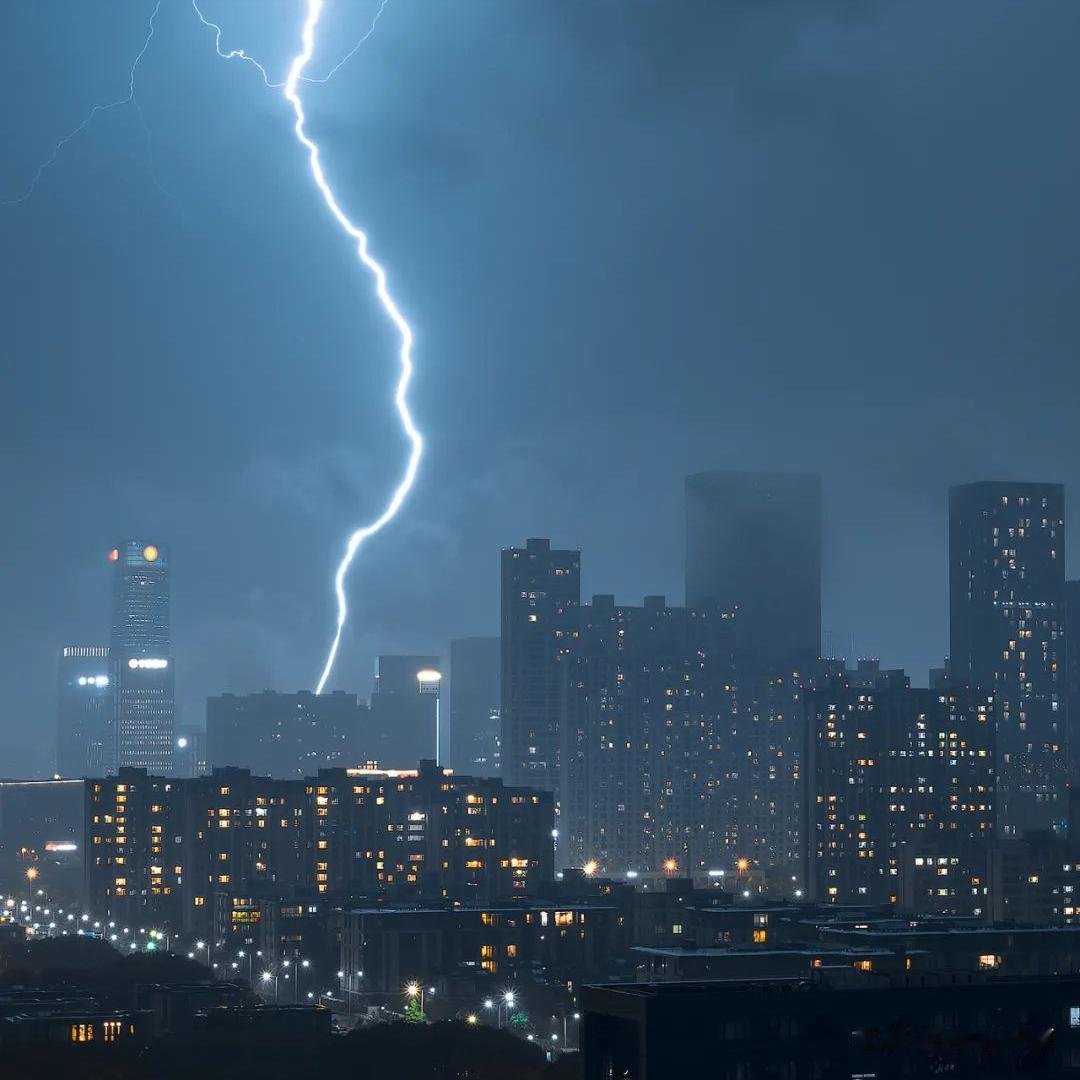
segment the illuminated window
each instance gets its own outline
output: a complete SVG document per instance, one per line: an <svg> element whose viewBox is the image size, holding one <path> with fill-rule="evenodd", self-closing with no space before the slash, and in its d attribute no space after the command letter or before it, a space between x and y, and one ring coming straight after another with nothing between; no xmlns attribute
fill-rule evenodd
<svg viewBox="0 0 1080 1080"><path fill-rule="evenodd" d="M981 970L993 970L998 968L1001 963L1001 959L1000 955L992 954L981 954L978 959L978 965Z"/></svg>
<svg viewBox="0 0 1080 1080"><path fill-rule="evenodd" d="M767 931L764 929L753 929L753 942L760 944L766 943L767 939Z"/></svg>

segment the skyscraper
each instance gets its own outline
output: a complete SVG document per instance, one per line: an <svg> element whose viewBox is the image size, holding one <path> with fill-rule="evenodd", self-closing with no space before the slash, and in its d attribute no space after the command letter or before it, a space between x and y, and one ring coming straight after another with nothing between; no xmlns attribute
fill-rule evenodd
<svg viewBox="0 0 1080 1080"><path fill-rule="evenodd" d="M548 539L528 539L526 547L503 550L501 562L501 760L505 783L557 791L559 782L559 725L562 691L562 662L567 656L578 628L577 611L580 600L580 550L552 550Z"/></svg>
<svg viewBox="0 0 1080 1080"><path fill-rule="evenodd" d="M175 702L170 617L170 563L168 551L159 544L143 540L129 540L108 552L113 566L112 611L110 643L113 689L113 755L106 768L137 767L163 774L171 773L175 738Z"/></svg>
<svg viewBox="0 0 1080 1080"><path fill-rule="evenodd" d="M498 637L470 637L451 641L450 682L449 765L458 771L481 776L493 776L498 756L500 693L500 645Z"/></svg>
<svg viewBox="0 0 1080 1080"><path fill-rule="evenodd" d="M56 753L55 772L61 776L75 778L101 774L111 756L111 742L113 701L108 647L103 646L70 646L62 649L58 664Z"/></svg>
<svg viewBox="0 0 1080 1080"><path fill-rule="evenodd" d="M999 771L999 830L1006 836L1020 836L1028 829L1065 828L1067 763L1065 739L1065 558L1064 487L1056 484L981 482L951 488L949 502L950 588L950 673L954 685L968 685L994 694L997 708Z"/></svg>
<svg viewBox="0 0 1080 1080"><path fill-rule="evenodd" d="M821 654L822 513L820 476L803 474L709 471L686 478L686 603L694 607L712 601L726 610L737 611L739 627L737 662L741 674L770 676L808 670Z"/></svg>

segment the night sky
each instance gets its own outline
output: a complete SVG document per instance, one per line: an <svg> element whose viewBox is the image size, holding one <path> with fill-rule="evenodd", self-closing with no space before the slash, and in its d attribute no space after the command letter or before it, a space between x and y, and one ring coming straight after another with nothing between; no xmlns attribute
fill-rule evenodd
<svg viewBox="0 0 1080 1080"><path fill-rule="evenodd" d="M303 92L333 186L390 270L393 290L418 333L413 405L429 446L415 493L397 524L369 545L351 574L352 621L332 684L367 693L375 652L443 652L450 637L498 631L498 549L537 535L583 549L584 590L638 603L645 592L683 599L683 474L708 468L820 470L825 482L824 625L922 682L947 649L946 485L1001 478L1061 481L1080 491L1078 252L1080 248L1080 5L1074 0L835 0L391 0L374 35L330 83ZM245 65L221 61L186 0L165 0L137 81L135 108L105 112L65 148L27 203L0 207L0 486L0 775L51 768L56 649L107 640L109 547L132 534L171 544L180 723L201 723L207 693L313 685L335 617L330 579L348 531L382 508L407 452L392 409L396 342L356 261L315 194L285 101ZM0 199L19 194L54 144L96 103L122 97L153 3L6 0L0 13ZM227 48L244 46L283 78L300 26L296 0L204 0ZM327 70L370 24L377 0L328 0L313 72ZM1080 522L1070 510L1069 574L1080 576Z"/></svg>

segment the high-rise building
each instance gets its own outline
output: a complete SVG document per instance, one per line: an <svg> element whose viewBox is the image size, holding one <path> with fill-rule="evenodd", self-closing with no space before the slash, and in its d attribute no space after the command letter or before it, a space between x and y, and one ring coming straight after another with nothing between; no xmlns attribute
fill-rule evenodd
<svg viewBox="0 0 1080 1080"><path fill-rule="evenodd" d="M496 775L500 713L500 645L498 637L471 637L451 641L450 678L449 765L456 770L475 775L486 776Z"/></svg>
<svg viewBox="0 0 1080 1080"><path fill-rule="evenodd" d="M366 725L361 743L363 758L391 768L412 768L419 760L445 757L447 748L443 743L441 691L442 672L440 658L429 655L382 655L377 658L375 684L370 700L370 722Z"/></svg>
<svg viewBox="0 0 1080 1080"><path fill-rule="evenodd" d="M986 855L994 840L995 794L995 742L993 697L984 692L914 689L893 684L852 686L837 680L825 688L806 691L806 880L810 898L829 903L901 903L903 866L926 869L926 859L933 857L935 869L975 868L971 875L958 883L955 871L939 886L950 895L936 897L943 912L976 901L970 914L986 914ZM959 887L964 895L951 895Z"/></svg>
<svg viewBox="0 0 1080 1080"><path fill-rule="evenodd" d="M729 827L730 792L722 771L729 765L721 744L734 707L731 616L715 608L688 609L667 606L663 596L646 597L642 607L616 605L612 596L601 595L578 609L581 627L572 656L565 658L566 680L565 709L561 723L561 797L559 858L563 865L592 866L601 873L659 873L670 860L683 872L719 865L725 853L725 833Z"/></svg>
<svg viewBox="0 0 1080 1080"><path fill-rule="evenodd" d="M1065 692L1066 732L1069 784L1074 793L1080 790L1080 580L1070 580L1065 582L1065 625L1066 639ZM1080 839L1070 825L1069 834L1074 839Z"/></svg>
<svg viewBox="0 0 1080 1080"><path fill-rule="evenodd" d="M113 565L112 610L110 644L113 691L113 754L107 770L123 767L146 768L157 773L168 774L172 769L175 735L175 693L170 624L170 559L166 547L146 540L128 540L110 551L108 557Z"/></svg>
<svg viewBox="0 0 1080 1080"><path fill-rule="evenodd" d="M559 784L559 730L563 674L562 663L569 654L578 625L578 607L580 600L580 550L553 550L548 539L529 539L525 547L503 550L501 562L501 758L503 775L507 783L557 791Z"/></svg>
<svg viewBox="0 0 1080 1080"><path fill-rule="evenodd" d="M1004 836L1021 836L1030 829L1064 829L1067 816L1067 763L1065 709L1065 554L1064 487L1056 484L981 482L951 488L949 502L950 588L950 675L953 685L967 685L994 694L997 711L999 770L999 827Z"/></svg>
<svg viewBox="0 0 1080 1080"><path fill-rule="evenodd" d="M56 755L55 770L62 777L78 777L102 774L111 758L111 742L113 701L108 646L69 646L62 649L58 664Z"/></svg>
<svg viewBox="0 0 1080 1080"><path fill-rule="evenodd" d="M351 765L363 760L360 743L367 718L367 710L355 695L339 691L317 695L308 690L293 694L264 691L244 696L228 694L208 698L206 718L207 764L212 769L232 767L246 768L257 774L280 779L295 779L310 775L320 768Z"/></svg>
<svg viewBox="0 0 1080 1080"><path fill-rule="evenodd" d="M770 676L808 670L821 654L822 517L820 476L803 474L709 471L686 478L686 604L696 607L711 602L736 613L740 624L736 663L741 674Z"/></svg>

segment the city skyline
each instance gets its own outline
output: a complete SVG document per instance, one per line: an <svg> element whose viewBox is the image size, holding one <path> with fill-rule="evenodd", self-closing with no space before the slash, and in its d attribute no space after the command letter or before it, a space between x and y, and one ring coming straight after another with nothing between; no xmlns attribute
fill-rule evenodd
<svg viewBox="0 0 1080 1080"><path fill-rule="evenodd" d="M0 1074L116 1080L314 1076L575 1080L1074 1076L1080 1067L1080 304L1079 0L193 0L0 4L0 328Z"/></svg>
<svg viewBox="0 0 1080 1080"><path fill-rule="evenodd" d="M781 13L688 0L675 20L636 4L611 36L599 11L512 13L475 4L417 19L405 3L390 4L368 46L308 102L338 189L392 257L396 284L418 331L416 412L438 453L431 455L399 532L372 544L352 583L353 613L340 686L360 689L378 652L441 652L450 637L492 633L498 586L487 553L535 534L585 550L584 592L681 599L681 478L706 468L813 470L825 478L824 626L918 674L946 652L944 491L950 484L990 478L1075 483L1071 230L1078 150L1058 133L1075 127L1076 95L1069 93L1074 7L1049 2L1038 20L1007 5L991 20L979 4L885 6L845 19L830 5L785 5ZM0 543L6 603L18 626L0 651L0 676L11 690L3 731L13 770L47 769L55 647L92 639L99 555L120 535L167 535L177 554L176 648L191 658L181 686L180 722L195 722L209 693L309 686L325 649L336 539L367 512L403 462L390 411L393 345L323 216L279 105L258 81L221 62L186 5L164 5L136 89L151 141L131 108L98 117L44 177L30 201L4 210L0 224L14 277L2 292L11 339L1 458L11 520ZM67 4L60 35L29 11L13 14L8 41L27 43L9 72L37 88L35 42L64 49L52 87L5 117L5 193L16 192L91 101L111 99L141 42L151 4L98 14ZM258 28L241 11L227 30L278 70L296 46L291 4L287 21ZM341 20L341 40L355 40L372 12ZM514 64L523 33L536 48ZM17 573L29 557L48 574Z"/></svg>

